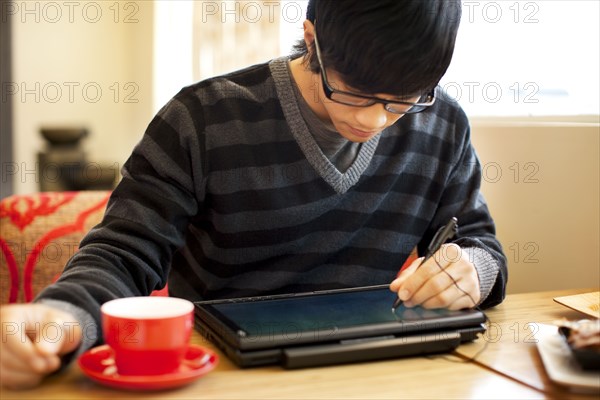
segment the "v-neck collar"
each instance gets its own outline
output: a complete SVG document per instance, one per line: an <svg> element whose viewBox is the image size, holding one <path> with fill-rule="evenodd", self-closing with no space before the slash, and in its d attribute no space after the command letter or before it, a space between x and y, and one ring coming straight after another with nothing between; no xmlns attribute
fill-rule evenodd
<svg viewBox="0 0 600 400"><path fill-rule="evenodd" d="M287 65L290 57L282 57L272 60L269 64L283 112L294 137L309 163L315 170L336 192L341 194L346 192L355 185L368 167L377 147L381 134L374 137L362 144L354 161L343 174L335 167L321 150L308 128L302 116L293 91L293 84Z"/></svg>

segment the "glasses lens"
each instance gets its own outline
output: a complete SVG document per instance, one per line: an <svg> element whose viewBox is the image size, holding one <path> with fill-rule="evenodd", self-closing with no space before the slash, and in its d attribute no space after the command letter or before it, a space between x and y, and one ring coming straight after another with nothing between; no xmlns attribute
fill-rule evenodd
<svg viewBox="0 0 600 400"><path fill-rule="evenodd" d="M402 114L413 113L422 111L425 108L421 106L414 106L398 104L391 103L387 103L385 106L386 110L390 112L398 114Z"/></svg>
<svg viewBox="0 0 600 400"><path fill-rule="evenodd" d="M430 93L422 95L415 103L415 105L404 104L388 103L386 105L386 110L393 113L404 114L414 113L418 113L425 110L434 103L434 96Z"/></svg>
<svg viewBox="0 0 600 400"><path fill-rule="evenodd" d="M357 106L367 106L371 105L375 103L375 101L350 94L342 93L334 91L331 94L331 100L344 104L348 105Z"/></svg>

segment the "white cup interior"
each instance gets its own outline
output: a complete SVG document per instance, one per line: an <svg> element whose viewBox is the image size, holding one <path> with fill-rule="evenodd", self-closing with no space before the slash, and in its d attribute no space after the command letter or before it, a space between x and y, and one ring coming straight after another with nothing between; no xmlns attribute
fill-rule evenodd
<svg viewBox="0 0 600 400"><path fill-rule="evenodd" d="M154 296L143 296L139 297L122 298L109 301L105 303L101 306L101 312L106 315L120 318L137 319L157 319L177 317L190 313L194 307L190 301L178 298Z"/></svg>

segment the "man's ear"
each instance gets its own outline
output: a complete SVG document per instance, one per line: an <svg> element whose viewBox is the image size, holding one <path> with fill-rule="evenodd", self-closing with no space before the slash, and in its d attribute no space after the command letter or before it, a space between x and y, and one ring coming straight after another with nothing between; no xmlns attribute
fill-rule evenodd
<svg viewBox="0 0 600 400"><path fill-rule="evenodd" d="M307 20L305 20L303 24L304 32L304 40L306 45L309 52L312 47L312 43L314 42L314 33L315 29L314 25L311 21Z"/></svg>

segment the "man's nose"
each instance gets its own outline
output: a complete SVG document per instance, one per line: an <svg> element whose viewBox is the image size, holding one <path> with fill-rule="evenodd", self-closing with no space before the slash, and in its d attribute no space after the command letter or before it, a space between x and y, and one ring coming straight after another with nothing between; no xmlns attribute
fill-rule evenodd
<svg viewBox="0 0 600 400"><path fill-rule="evenodd" d="M388 110L387 112L382 104L374 104L368 107L358 108L356 112L355 117L356 121L360 124L363 129L371 131L380 130L384 129L388 122Z"/></svg>

